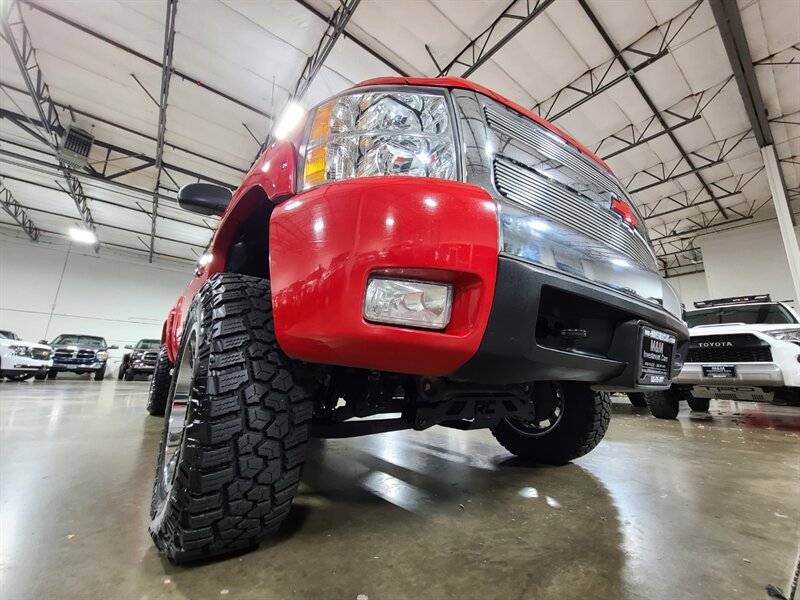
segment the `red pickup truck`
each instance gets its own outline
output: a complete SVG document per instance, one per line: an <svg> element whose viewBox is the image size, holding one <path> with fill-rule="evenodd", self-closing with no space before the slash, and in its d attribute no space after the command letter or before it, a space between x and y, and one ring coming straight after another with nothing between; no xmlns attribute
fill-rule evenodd
<svg viewBox="0 0 800 600"><path fill-rule="evenodd" d="M385 78L365 82L311 109L290 136L269 146L235 192L198 182L181 188L177 201L188 211L222 217L210 247L197 266L194 279L170 313L162 331L162 349L147 404L151 413L166 416L151 509L151 534L160 551L178 563L250 548L279 527L297 490L309 436L342 437L440 425L460 429L488 428L511 453L539 463L563 464L592 450L606 433L610 415L609 391L646 392L666 389L681 368L688 336L678 296L660 275L644 224L627 192L603 161L551 124L489 90L465 80Z"/></svg>

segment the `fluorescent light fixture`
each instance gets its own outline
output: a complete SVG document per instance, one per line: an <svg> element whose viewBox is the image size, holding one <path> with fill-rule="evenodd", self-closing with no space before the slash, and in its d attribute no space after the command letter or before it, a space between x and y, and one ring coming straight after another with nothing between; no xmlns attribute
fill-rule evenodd
<svg viewBox="0 0 800 600"><path fill-rule="evenodd" d="M290 101L287 105L279 118L274 131L274 138L283 140L287 139L299 123L305 114L305 110L296 101Z"/></svg>
<svg viewBox="0 0 800 600"><path fill-rule="evenodd" d="M74 242L84 244L95 244L97 241L97 236L92 230L76 227L71 227L68 232L70 237Z"/></svg>

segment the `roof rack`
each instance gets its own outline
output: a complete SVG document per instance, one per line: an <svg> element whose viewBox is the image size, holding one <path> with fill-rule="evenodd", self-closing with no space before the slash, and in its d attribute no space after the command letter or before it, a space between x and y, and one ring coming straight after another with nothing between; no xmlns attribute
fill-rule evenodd
<svg viewBox="0 0 800 600"><path fill-rule="evenodd" d="M761 302L771 302L770 294L763 294L759 295L756 295L733 297L707 300L703 301L695 301L694 304L695 308L706 308L724 305L726 305Z"/></svg>

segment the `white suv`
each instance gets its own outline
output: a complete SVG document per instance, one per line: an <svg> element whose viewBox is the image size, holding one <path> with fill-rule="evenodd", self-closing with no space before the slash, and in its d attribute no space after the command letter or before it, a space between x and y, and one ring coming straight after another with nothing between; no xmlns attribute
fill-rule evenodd
<svg viewBox="0 0 800 600"><path fill-rule="evenodd" d="M52 366L52 348L44 344L23 341L13 332L5 330L0 330L0 381L4 377L13 381L19 381L29 379L35 375L37 379L44 379L48 369Z"/></svg>
<svg viewBox="0 0 800 600"><path fill-rule="evenodd" d="M676 418L679 400L687 400L692 410L707 411L710 399L722 399L773 402L800 405L800 316L784 303L771 301L769 295L759 295L694 302L696 310L686 312L685 319L690 329L690 340L683 370L674 378L671 390L646 394L646 401L653 415L660 418Z"/></svg>

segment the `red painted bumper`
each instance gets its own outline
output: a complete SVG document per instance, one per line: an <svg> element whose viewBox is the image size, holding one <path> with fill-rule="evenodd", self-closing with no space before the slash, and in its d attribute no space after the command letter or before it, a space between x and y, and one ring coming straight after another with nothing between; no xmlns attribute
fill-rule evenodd
<svg viewBox="0 0 800 600"><path fill-rule="evenodd" d="M474 355L482 341L492 304L498 263L498 228L495 202L482 188L464 183L405 177L378 177L331 183L298 195L276 208L270 220L270 262L275 326L278 343L289 356L309 362L415 374L442 375L455 371ZM375 273L390 274L416 279L451 282L454 286L454 301L451 322L444 331L425 331L367 323L361 315L368 276Z"/></svg>

